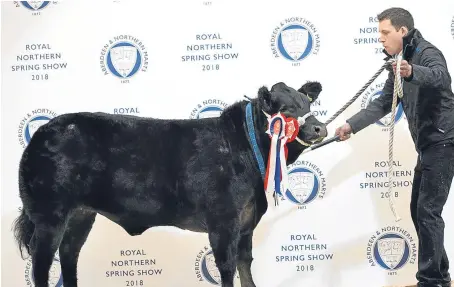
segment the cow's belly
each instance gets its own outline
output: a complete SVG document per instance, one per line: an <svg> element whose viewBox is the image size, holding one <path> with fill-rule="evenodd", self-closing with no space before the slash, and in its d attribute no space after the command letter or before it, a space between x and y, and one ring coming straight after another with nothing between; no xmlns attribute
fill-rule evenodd
<svg viewBox="0 0 454 287"><path fill-rule="evenodd" d="M182 229L191 231L195 232L199 232L203 233L207 232L207 227L206 218L200 215L195 215L197 216L191 216L179 219L175 222L174 221L174 226L175 226Z"/></svg>
<svg viewBox="0 0 454 287"><path fill-rule="evenodd" d="M131 209L126 212L111 212L104 210L99 210L98 208L97 212L119 225L129 234L133 236L140 235L148 229L153 227L162 226L171 226L195 232L207 232L206 217L202 214L181 215L175 214L170 210L166 211L164 209L156 213L140 211Z"/></svg>

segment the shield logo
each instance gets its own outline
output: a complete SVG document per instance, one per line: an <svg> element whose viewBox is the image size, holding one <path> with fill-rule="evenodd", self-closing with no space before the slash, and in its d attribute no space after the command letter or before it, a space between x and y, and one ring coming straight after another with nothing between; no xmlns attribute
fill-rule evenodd
<svg viewBox="0 0 454 287"><path fill-rule="evenodd" d="M310 35L308 30L301 26L291 26L281 32L282 44L285 50L290 57L295 61L299 59L305 52L308 45Z"/></svg>
<svg viewBox="0 0 454 287"><path fill-rule="evenodd" d="M213 253L213 251L209 251L203 258L201 264L201 272L206 281L212 284L213 285L221 285L222 281L219 270L217 267ZM237 280L239 279L239 276L238 269L236 269L234 277ZM239 281L235 281L234 287L235 286L239 286Z"/></svg>
<svg viewBox="0 0 454 287"><path fill-rule="evenodd" d="M403 258L404 253L405 249L405 239L398 237L390 237L386 238L382 238L377 241L378 248L378 252L384 263L389 269L393 269L400 264Z"/></svg>
<svg viewBox="0 0 454 287"><path fill-rule="evenodd" d="M138 49L133 45L129 43L123 43L115 45L109 52L109 54L111 61L112 65L116 72L122 77L128 77L133 71L137 63L138 59Z"/></svg>
<svg viewBox="0 0 454 287"><path fill-rule="evenodd" d="M205 279L209 282L213 284L218 285L221 283L221 279L219 271L216 265L214 256L212 251L208 252L210 253L207 253L203 261L202 270L203 268L203 274L205 275Z"/></svg>
<svg viewBox="0 0 454 287"><path fill-rule="evenodd" d="M289 179L289 188L294 197L301 203L304 203L310 196L312 194L315 182L315 177L311 172L303 171L292 173L288 177Z"/></svg>
<svg viewBox="0 0 454 287"><path fill-rule="evenodd" d="M49 1L21 1L21 4L25 7L32 10L38 10L42 9L49 4Z"/></svg>

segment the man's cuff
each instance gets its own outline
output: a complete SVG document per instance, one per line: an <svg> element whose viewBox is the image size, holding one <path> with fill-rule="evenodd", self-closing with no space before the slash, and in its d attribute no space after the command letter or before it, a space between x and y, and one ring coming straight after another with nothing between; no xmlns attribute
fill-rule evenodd
<svg viewBox="0 0 454 287"><path fill-rule="evenodd" d="M404 77L404 80L407 82L411 82L413 80L414 70L413 71L414 65L411 65L411 75L407 77Z"/></svg>
<svg viewBox="0 0 454 287"><path fill-rule="evenodd" d="M425 81L425 75L429 75L431 70L427 67L418 65L412 65L412 72L411 76L407 79L408 78L404 78L406 81L419 86L420 85L422 85Z"/></svg>
<svg viewBox="0 0 454 287"><path fill-rule="evenodd" d="M355 134L361 129L358 123L359 123L359 117L356 115L346 120L346 124L347 123L350 125L352 133Z"/></svg>

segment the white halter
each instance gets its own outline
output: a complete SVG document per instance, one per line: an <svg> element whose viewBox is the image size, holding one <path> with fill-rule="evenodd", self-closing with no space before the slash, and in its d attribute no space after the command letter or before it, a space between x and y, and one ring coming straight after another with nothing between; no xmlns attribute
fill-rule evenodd
<svg viewBox="0 0 454 287"><path fill-rule="evenodd" d="M309 116L314 115L314 112L309 112L302 116L297 118L298 124L300 126L304 125L306 121L306 120ZM297 136L296 139L301 145L307 146L311 146L311 144L309 143L307 143L302 140ZM266 116L268 118L272 117L264 111L262 109L262 111Z"/></svg>

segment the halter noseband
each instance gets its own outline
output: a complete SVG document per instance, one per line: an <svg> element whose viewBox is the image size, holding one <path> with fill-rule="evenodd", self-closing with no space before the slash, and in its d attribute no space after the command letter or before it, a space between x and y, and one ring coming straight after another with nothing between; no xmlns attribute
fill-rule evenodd
<svg viewBox="0 0 454 287"><path fill-rule="evenodd" d="M314 115L314 114L315 113L310 111L303 116L297 118L298 124L300 126L304 125L306 121L306 120L309 116ZM302 145L307 146L311 146L311 144L309 143L307 143L302 140L297 136L295 139ZM262 110L262 111L266 116L268 118L272 117L269 114Z"/></svg>

